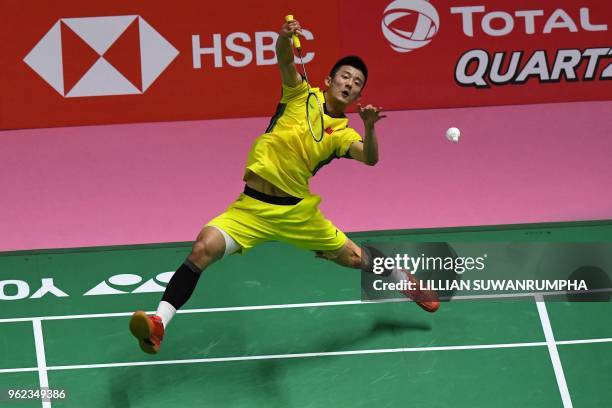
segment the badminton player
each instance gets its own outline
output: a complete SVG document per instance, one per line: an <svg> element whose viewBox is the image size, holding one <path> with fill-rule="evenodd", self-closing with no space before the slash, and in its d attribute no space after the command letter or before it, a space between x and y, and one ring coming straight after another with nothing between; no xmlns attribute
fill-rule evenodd
<svg viewBox="0 0 612 408"><path fill-rule="evenodd" d="M363 138L349 125L345 112L350 105L358 101L368 79L368 70L361 58L354 56L344 57L334 64L325 82L326 91L310 88L295 66L291 39L293 35L302 35L299 21L291 20L282 25L276 45L276 49L282 82L282 96L276 112L265 133L256 139L249 154L244 175L244 192L221 214L204 226L194 243L190 254L169 281L155 315L149 317L142 311L135 312L130 321L130 330L146 353L158 353L165 330L178 309L182 307L190 297L204 269L216 261L235 252L243 253L260 243L273 240L286 242L303 249L314 251L316 256L350 268L361 269L364 252L319 211L320 197L310 193L308 181L323 166L338 158L354 159L372 167L379 159L375 124L384 117L382 108L369 105L357 108L365 129ZM306 123L306 101L309 92L319 92L323 101L324 134L315 138ZM433 312L440 306L436 294L404 292L426 311ZM415 279L408 272L398 269L387 272L397 279Z"/></svg>

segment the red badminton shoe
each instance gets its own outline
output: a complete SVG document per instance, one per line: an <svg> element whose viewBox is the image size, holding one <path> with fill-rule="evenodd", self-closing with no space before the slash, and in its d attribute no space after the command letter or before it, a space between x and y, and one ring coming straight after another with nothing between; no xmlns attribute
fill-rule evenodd
<svg viewBox="0 0 612 408"><path fill-rule="evenodd" d="M164 327L161 319L158 315L149 316L148 317L144 311L137 311L132 315L129 326L132 334L139 342L140 347L145 353L152 354L157 354L164 336Z"/></svg>
<svg viewBox="0 0 612 408"><path fill-rule="evenodd" d="M419 281L414 275L408 271L402 270L406 276L407 281L412 282L414 289L401 291L405 296L412 300L425 311L432 313L439 309L440 303L437 293L433 290L421 289Z"/></svg>

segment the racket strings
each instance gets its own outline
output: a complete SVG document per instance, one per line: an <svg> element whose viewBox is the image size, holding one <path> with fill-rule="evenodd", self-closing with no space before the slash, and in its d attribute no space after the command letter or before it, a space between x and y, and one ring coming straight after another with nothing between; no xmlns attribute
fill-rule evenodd
<svg viewBox="0 0 612 408"><path fill-rule="evenodd" d="M318 97L315 93L309 93L306 103L306 110L308 127L311 134L316 143L321 142L325 133L323 110L323 107ZM316 108L311 108L311 98L314 98L316 103ZM318 119L316 115L318 109Z"/></svg>
<svg viewBox="0 0 612 408"><path fill-rule="evenodd" d="M305 66L302 55L301 48L297 48L298 55L300 59L300 63L301 63L304 74L304 77L307 83L308 92L310 93L311 92L310 83L307 74Z"/></svg>
<svg viewBox="0 0 612 408"><path fill-rule="evenodd" d="M317 143L321 142L325 134L324 117L324 111L323 106L319 98L311 89L310 84L300 48L297 48L298 55L301 63L304 74L304 79L306 80L308 92L308 96L306 102L306 112L308 127L312 137ZM316 108L315 112L311 113L310 101L313 96L316 102ZM319 114L318 122L312 113L316 114L317 109Z"/></svg>

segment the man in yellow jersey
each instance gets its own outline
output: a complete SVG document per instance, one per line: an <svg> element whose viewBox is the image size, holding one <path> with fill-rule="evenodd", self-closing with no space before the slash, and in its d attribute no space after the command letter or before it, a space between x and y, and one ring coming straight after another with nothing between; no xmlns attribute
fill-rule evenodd
<svg viewBox="0 0 612 408"><path fill-rule="evenodd" d="M209 222L202 230L193 245L191 253L170 280L155 315L150 317L141 311L135 312L130 321L131 332L138 340L143 351L153 354L158 352L166 328L176 312L191 296L202 271L214 262L234 252L244 252L260 243L273 240L286 242L301 248L314 251L318 257L326 258L344 266L360 269L362 265L362 250L319 211L320 198L310 193L308 181L321 167L335 158L351 158L371 166L379 162L375 123L385 117L381 112L382 108L372 106L358 107L365 129L364 139L348 125L348 119L344 113L348 106L358 100L367 80L367 67L359 57L351 56L340 59L333 67L324 85L328 88L323 92L313 87L310 92L317 92L324 103L324 137L319 141L314 139L308 128L305 107L308 91L307 84L295 67L291 38L295 34L302 35L298 21L292 20L282 26L276 45L276 49L282 82L282 97L276 113L265 133L257 138L250 151L244 175L245 186L244 193L223 213ZM433 313L439 306L438 298L431 294L404 293L424 309ZM415 278L405 271L394 269L386 274L397 280Z"/></svg>

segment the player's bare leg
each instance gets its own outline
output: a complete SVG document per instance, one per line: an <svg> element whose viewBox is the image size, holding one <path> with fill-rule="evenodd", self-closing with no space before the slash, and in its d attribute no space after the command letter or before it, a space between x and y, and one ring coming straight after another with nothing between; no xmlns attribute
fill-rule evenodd
<svg viewBox="0 0 612 408"><path fill-rule="evenodd" d="M362 259L367 253L351 240L347 238L345 245L341 249L334 251L317 251L315 256L334 261L340 265L357 269L361 269L364 265L368 265L372 260ZM415 301L420 307L429 312L435 312L439 307L439 300L437 294L433 291L416 289L401 291L405 296ZM407 271L395 268L387 274L396 281L407 280L413 282L418 282L415 276ZM418 284L414 286L418 289ZM368 270L371 268L364 268Z"/></svg>
<svg viewBox="0 0 612 408"><path fill-rule="evenodd" d="M167 286L161 301L158 307L156 315L149 316L143 311L136 311L130 321L130 332L138 339L141 349L145 352L151 354L157 354L167 326L178 309L184 305L192 294L203 270L216 261L223 257L226 250L227 239L221 231L213 227L204 227L193 244L191 252L187 258L174 274Z"/></svg>

